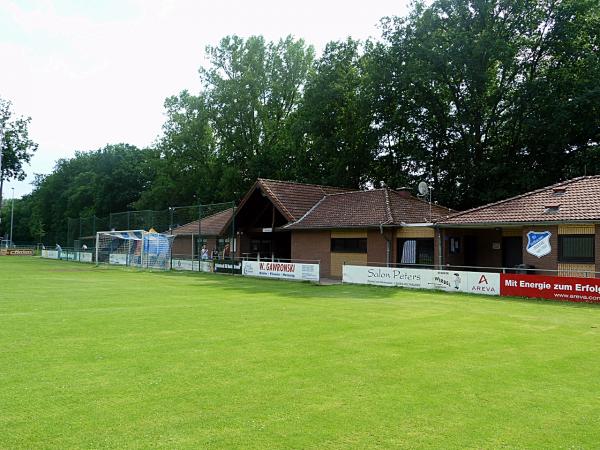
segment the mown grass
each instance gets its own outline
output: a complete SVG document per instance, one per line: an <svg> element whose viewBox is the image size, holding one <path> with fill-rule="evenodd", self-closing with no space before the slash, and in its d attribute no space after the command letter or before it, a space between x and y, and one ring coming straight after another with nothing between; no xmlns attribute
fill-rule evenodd
<svg viewBox="0 0 600 450"><path fill-rule="evenodd" d="M28 258L1 257L0 262L0 448L393 448L496 448L500 447L593 448L600 442L600 307L356 286L321 286L214 275L139 272Z"/></svg>

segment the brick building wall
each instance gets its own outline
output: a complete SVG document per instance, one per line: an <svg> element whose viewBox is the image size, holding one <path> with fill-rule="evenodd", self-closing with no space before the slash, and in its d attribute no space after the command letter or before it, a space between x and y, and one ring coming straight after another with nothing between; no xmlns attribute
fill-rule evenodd
<svg viewBox="0 0 600 450"><path fill-rule="evenodd" d="M198 256L198 249L196 248L197 242L197 235L177 235L173 241L172 254L174 258L187 259L191 259ZM217 239L213 237L211 238L206 238L206 242L207 248L210 252L217 247Z"/></svg>
<svg viewBox="0 0 600 450"><path fill-rule="evenodd" d="M320 260L320 277L330 277L331 258L330 245L331 234L329 230L323 231L299 231L291 232L291 256L292 260Z"/></svg>
<svg viewBox="0 0 600 450"><path fill-rule="evenodd" d="M493 228L495 229L445 229L441 230L443 265L459 266L472 265L486 267L502 267L502 230ZM466 261L465 254L467 244L466 239L474 239L476 246L475 261ZM459 250L455 253L450 253L450 238L458 239L459 243ZM436 238L436 255L438 254L437 249L438 242ZM436 259L436 264L440 263Z"/></svg>
<svg viewBox="0 0 600 450"><path fill-rule="evenodd" d="M173 241L172 254L174 258L191 259L192 257L193 237L190 235L177 235Z"/></svg>
<svg viewBox="0 0 600 450"><path fill-rule="evenodd" d="M375 229L370 229L367 233L367 260L369 264L373 264L377 263L384 266L386 263L388 241L386 239L386 237L389 241L390 248L389 263L396 263L395 252L396 243L395 240L395 230L385 229L383 236L379 230Z"/></svg>
<svg viewBox="0 0 600 450"><path fill-rule="evenodd" d="M460 266L464 265L464 243L463 239L465 230L459 229L441 229L442 253L442 265ZM459 239L459 249L454 253L450 253L450 239ZM436 254L440 253L437 249L438 244L436 241ZM438 260L435 264L439 264Z"/></svg>
<svg viewBox="0 0 600 450"><path fill-rule="evenodd" d="M485 230L476 230L475 236L477 237L477 265L485 267L502 267L502 229L487 229Z"/></svg>
<svg viewBox="0 0 600 450"><path fill-rule="evenodd" d="M600 272L600 225L595 225L595 270L596 272ZM600 273L595 275L597 276L595 277L600 277Z"/></svg>

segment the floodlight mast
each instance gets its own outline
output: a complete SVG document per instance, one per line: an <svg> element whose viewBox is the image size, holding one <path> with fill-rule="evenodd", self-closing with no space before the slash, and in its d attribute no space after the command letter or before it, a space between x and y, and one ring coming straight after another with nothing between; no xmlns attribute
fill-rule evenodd
<svg viewBox="0 0 600 450"><path fill-rule="evenodd" d="M14 209L14 187L12 187L12 201L11 210L10 229L10 236L9 243L11 247L14 247L13 240L13 229Z"/></svg>
<svg viewBox="0 0 600 450"><path fill-rule="evenodd" d="M4 128L3 124L1 125L0 126L0 209L2 205L2 191L1 187L3 186L2 179L3 179L2 164L3 151L4 141ZM2 220L1 217L1 213L0 216L0 225Z"/></svg>

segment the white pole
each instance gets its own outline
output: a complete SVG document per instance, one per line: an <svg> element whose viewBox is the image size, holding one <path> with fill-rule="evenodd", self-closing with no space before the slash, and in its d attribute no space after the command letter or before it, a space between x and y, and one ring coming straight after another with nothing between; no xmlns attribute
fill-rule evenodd
<svg viewBox="0 0 600 450"><path fill-rule="evenodd" d="M99 254L99 234L101 234L97 232L96 241L95 258L97 267L99 264L98 256Z"/></svg>
<svg viewBox="0 0 600 450"><path fill-rule="evenodd" d="M14 187L12 187L12 198L11 213L10 232L10 244L12 248L14 246L13 239L13 228L14 208Z"/></svg>
<svg viewBox="0 0 600 450"><path fill-rule="evenodd" d="M142 237L141 243L141 247L140 258L141 258L140 263L140 269L143 269L144 267L144 247L145 242L144 241L145 237L144 235L145 233L142 229L141 233Z"/></svg>
<svg viewBox="0 0 600 450"><path fill-rule="evenodd" d="M2 184L2 158L3 154L4 136L4 130L3 126L1 127L0 128L0 187ZM2 206L2 193L0 190L0 210ZM0 224L1 222L1 213L0 215Z"/></svg>

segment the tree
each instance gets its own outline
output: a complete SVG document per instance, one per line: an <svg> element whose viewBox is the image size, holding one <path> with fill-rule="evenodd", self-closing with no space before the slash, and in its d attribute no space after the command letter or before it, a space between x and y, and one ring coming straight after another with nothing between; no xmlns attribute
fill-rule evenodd
<svg viewBox="0 0 600 450"><path fill-rule="evenodd" d="M45 232L45 241L51 244L67 241L68 218L74 218L90 216L107 217L111 213L131 210L143 191L149 188L155 176L154 168L157 152L151 149L139 149L129 144L115 144L90 152L77 152L73 158L58 160L53 172L47 176L36 176L34 192L22 199L23 208L18 211L15 207L15 218L23 216L27 217L27 225L20 228L29 232L29 240L38 239L41 229Z"/></svg>
<svg viewBox="0 0 600 450"><path fill-rule="evenodd" d="M162 209L175 205L189 205L212 201L219 198L221 193L217 190L215 181L218 177L216 166L216 154L215 141L210 124L210 114L204 96L195 96L184 90L177 96L168 97L165 102L167 120L163 126L163 135L157 143L158 156L154 161L155 173L152 182L135 204L138 209Z"/></svg>
<svg viewBox="0 0 600 450"><path fill-rule="evenodd" d="M223 197L228 199L239 198L257 177L286 177L290 165L288 123L289 116L297 107L308 72L313 60L314 50L303 41L288 37L277 42L266 42L262 36L254 36L245 40L236 36L225 37L217 47L207 47L210 64L209 68L199 70L211 116L211 122L218 148L219 165L221 166L219 178L215 182Z"/></svg>
<svg viewBox="0 0 600 450"><path fill-rule="evenodd" d="M38 243L41 243L46 234L45 230L44 225L40 217L36 213L30 218L29 225L29 230L30 236L36 238Z"/></svg>
<svg viewBox="0 0 600 450"><path fill-rule="evenodd" d="M433 184L439 201L450 206L465 208L501 198L556 181L566 176L574 159L572 155L597 143L599 70L597 45L599 37L598 3L587 0L539 0L533 3L514 0L437 0L428 7L419 2L408 17L388 19L383 21L383 43L371 44L369 51L367 84L375 110L374 125L378 132L378 155L374 177L393 184L425 178Z"/></svg>
<svg viewBox="0 0 600 450"><path fill-rule="evenodd" d="M31 158L39 146L29 138L29 133L28 129L31 119L22 117L13 117L12 106L11 102L0 98L0 151L1 155L0 180L0 205L2 205L2 197L4 181L13 179L20 180L25 179L26 174L22 165L29 163Z"/></svg>
<svg viewBox="0 0 600 450"><path fill-rule="evenodd" d="M367 98L363 94L363 70L359 42L349 39L342 42L330 42L326 47L323 54L317 61L308 78L300 105L293 121L295 162L290 174L295 180L355 188L367 184L371 161L375 155L375 135L371 127L371 113Z"/></svg>

